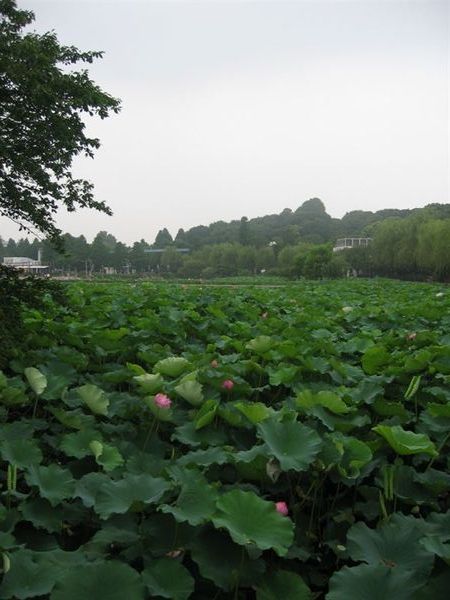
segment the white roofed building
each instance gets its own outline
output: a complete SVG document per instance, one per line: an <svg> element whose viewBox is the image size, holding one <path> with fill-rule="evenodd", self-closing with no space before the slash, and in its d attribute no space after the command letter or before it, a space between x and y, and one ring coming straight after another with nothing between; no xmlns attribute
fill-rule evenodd
<svg viewBox="0 0 450 600"><path fill-rule="evenodd" d="M9 267L19 270L22 270L29 273L46 273L49 267L41 264L40 252L37 260L27 257L3 257L3 265Z"/></svg>
<svg viewBox="0 0 450 600"><path fill-rule="evenodd" d="M349 237L347 238L341 238L337 240L334 246L333 251L335 252L347 249L356 248L361 248L369 246L372 241L372 238L364 237Z"/></svg>

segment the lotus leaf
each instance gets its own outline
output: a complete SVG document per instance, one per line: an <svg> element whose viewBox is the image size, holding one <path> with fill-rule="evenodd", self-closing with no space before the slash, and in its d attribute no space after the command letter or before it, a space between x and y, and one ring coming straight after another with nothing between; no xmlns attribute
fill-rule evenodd
<svg viewBox="0 0 450 600"><path fill-rule="evenodd" d="M202 406L197 413L195 417L195 431L203 428L210 424L213 420L216 414L219 402L212 400L207 400Z"/></svg>
<svg viewBox="0 0 450 600"><path fill-rule="evenodd" d="M384 600L388 599L403 600L411 600L413 593L421 586L413 584L411 572L394 570L382 564L372 564L368 565L360 565L356 567L344 567L330 578L330 591L326 596L326 600Z"/></svg>
<svg viewBox="0 0 450 600"><path fill-rule="evenodd" d="M10 555L10 570L5 574L0 587L0 598L5 599L11 599L16 598L20 600L40 596L44 596L50 593L60 575L60 571L52 565L43 563L39 558L39 553L31 552L24 549L20 549Z"/></svg>
<svg viewBox="0 0 450 600"><path fill-rule="evenodd" d="M121 480L115 481L106 481L98 490L95 496L94 507L95 511L104 519L108 518L111 514L121 514L127 512L134 502L141 502L144 504L156 503L161 497L170 487L169 483L161 478L156 478L146 475L128 475Z"/></svg>
<svg viewBox="0 0 450 600"><path fill-rule="evenodd" d="M78 458L82 458L91 454L90 443L94 440L101 440L102 438L101 433L95 430L85 429L77 432L66 434L62 439L60 445L60 449L64 451L68 456L72 456Z"/></svg>
<svg viewBox="0 0 450 600"><path fill-rule="evenodd" d="M133 379L140 387L145 393L150 394L154 394L161 391L163 386L164 381L160 374L151 374L145 373L133 377Z"/></svg>
<svg viewBox="0 0 450 600"><path fill-rule="evenodd" d="M257 424L263 421L268 418L274 412L263 403L259 402L237 402L233 404L253 425Z"/></svg>
<svg viewBox="0 0 450 600"><path fill-rule="evenodd" d="M175 391L184 399L192 405L194 406L198 406L202 404L203 400L202 385L196 381L184 381L175 387Z"/></svg>
<svg viewBox="0 0 450 600"><path fill-rule="evenodd" d="M198 537L194 539L190 546L192 558L197 564L203 577L212 581L220 588L227 591L236 586L237 580L244 585L250 586L258 582L264 570L264 562L260 560L251 560L243 548L232 541L228 535L223 532L212 529L205 529Z"/></svg>
<svg viewBox="0 0 450 600"><path fill-rule="evenodd" d="M320 436L312 429L298 422L280 422L273 419L265 421L257 427L260 436L267 445L269 453L277 458L282 469L286 471L291 469L299 471L306 470L314 460L320 449L322 442Z"/></svg>
<svg viewBox="0 0 450 600"><path fill-rule="evenodd" d="M101 563L90 564L83 567L81 576L79 570L68 570L56 584L54 589L49 600L77 600L83 599L108 600L144 600L144 591L140 576L136 571L126 564L116 561L110 561Z"/></svg>
<svg viewBox="0 0 450 600"><path fill-rule="evenodd" d="M373 346L365 351L362 357L362 366L365 372L369 375L373 375L379 373L386 365L390 363L391 357L387 349L383 346Z"/></svg>
<svg viewBox="0 0 450 600"><path fill-rule="evenodd" d="M89 447L92 452L93 453L97 463L103 467L106 472L111 471L124 464L124 460L117 448L107 444L102 443L96 440L90 441Z"/></svg>
<svg viewBox="0 0 450 600"><path fill-rule="evenodd" d="M246 348L251 351L261 355L264 354L273 348L274 344L274 340L269 336L265 335L261 335L251 340L246 344Z"/></svg>
<svg viewBox="0 0 450 600"><path fill-rule="evenodd" d="M216 528L225 528L237 544L246 545L255 544L260 550L272 549L280 556L285 556L293 540L293 524L290 519L281 515L276 511L274 503L263 500L254 493L236 489L222 495L216 503L217 511L211 520ZM260 527L263 522L264 526Z"/></svg>
<svg viewBox="0 0 450 600"><path fill-rule="evenodd" d="M290 598L298 600L311 600L312 596L311 591L300 576L292 571L278 570L264 576L256 588L256 596L257 600L279 600L283 598L287 599Z"/></svg>
<svg viewBox="0 0 450 600"><path fill-rule="evenodd" d="M189 361L182 357L178 357L175 356L171 357L165 358L155 363L154 370L158 373L169 376L174 378L180 376L189 366Z"/></svg>
<svg viewBox="0 0 450 600"><path fill-rule="evenodd" d="M34 367L29 367L24 370L24 373L31 388L35 394L39 396L43 393L47 386L47 378L39 370Z"/></svg>
<svg viewBox="0 0 450 600"><path fill-rule="evenodd" d="M75 490L75 482L71 473L68 469L64 469L54 464L47 466L32 466L28 471L26 478L28 485L38 487L41 496L49 501L52 506L55 506L64 499L72 497Z"/></svg>
<svg viewBox="0 0 450 600"><path fill-rule="evenodd" d="M0 443L0 454L3 460L8 462L21 468L26 468L40 463L43 457L40 449L34 440L24 438L26 439L5 440Z"/></svg>
<svg viewBox="0 0 450 600"><path fill-rule="evenodd" d="M92 384L86 384L80 387L76 390L84 403L85 403L94 414L107 416L108 412L109 400L104 391L97 386Z"/></svg>
<svg viewBox="0 0 450 600"><path fill-rule="evenodd" d="M150 593L159 597L168 598L174 600L187 600L191 595L194 589L194 580L187 569L180 563L176 560L169 558L163 558L152 561L144 570L142 574L143 581Z"/></svg>
<svg viewBox="0 0 450 600"><path fill-rule="evenodd" d="M187 471L188 475L187 480L182 486L180 494L174 506L168 505L161 505L160 510L172 514L176 520L182 522L186 521L190 524L196 526L209 520L214 512L217 496L217 492L213 486L209 485L204 477L199 474Z"/></svg>
<svg viewBox="0 0 450 600"><path fill-rule="evenodd" d="M429 574L433 565L433 555L425 550L420 542L422 534L416 520L412 517L405 517L401 515L394 515L390 521L383 525L377 530L371 529L363 523L358 523L352 526L347 535L347 548L350 555L355 561L362 561L375 565L383 564L390 567L394 571L403 571L409 573L411 581L421 584Z"/></svg>
<svg viewBox="0 0 450 600"><path fill-rule="evenodd" d="M371 429L382 436L395 451L401 455L407 455L425 453L434 456L438 455L435 445L426 434L417 434L411 431L406 431L400 426L379 425Z"/></svg>

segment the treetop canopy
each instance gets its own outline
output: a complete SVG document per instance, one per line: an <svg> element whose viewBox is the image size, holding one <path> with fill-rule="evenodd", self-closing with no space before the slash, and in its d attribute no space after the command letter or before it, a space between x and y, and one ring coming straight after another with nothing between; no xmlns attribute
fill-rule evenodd
<svg viewBox="0 0 450 600"><path fill-rule="evenodd" d="M18 9L15 0L0 0L0 214L17 222L22 229L34 228L55 242L59 242L61 232L55 224L55 213L60 206L74 212L79 207L96 209L107 214L112 213L105 203L94 199L93 186L89 181L74 177L71 170L73 158L81 154L91 157L100 144L99 139L87 136L82 118L84 113L103 119L121 109L119 100L104 92L90 78L87 69L70 69L78 63L91 63L103 53L95 51L82 52L73 46L61 46L54 32L42 34L23 30L35 20L32 12Z"/></svg>

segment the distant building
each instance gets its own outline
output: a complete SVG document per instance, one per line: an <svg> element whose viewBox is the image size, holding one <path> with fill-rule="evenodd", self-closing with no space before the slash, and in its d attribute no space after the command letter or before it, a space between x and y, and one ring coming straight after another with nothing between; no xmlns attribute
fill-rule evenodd
<svg viewBox="0 0 450 600"><path fill-rule="evenodd" d="M150 249L145 249L144 252L147 253L155 253L153 254L160 253L164 253L167 248L162 249L156 248L152 248ZM182 248L170 247L171 250L174 250L179 253L189 253L191 249L187 248Z"/></svg>
<svg viewBox="0 0 450 600"><path fill-rule="evenodd" d="M41 255L40 251L39 251L37 260L26 257L3 257L3 265L19 270L22 270L29 273L39 274L43 274L48 271L49 267L41 264Z"/></svg>
<svg viewBox="0 0 450 600"><path fill-rule="evenodd" d="M369 246L372 241L372 238L364 237L351 237L347 238L341 238L337 240L333 249L333 252L335 252L347 249L365 247Z"/></svg>

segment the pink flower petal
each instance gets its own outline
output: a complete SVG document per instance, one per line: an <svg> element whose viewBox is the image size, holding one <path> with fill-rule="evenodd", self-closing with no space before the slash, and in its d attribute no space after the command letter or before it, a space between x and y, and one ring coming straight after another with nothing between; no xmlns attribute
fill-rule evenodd
<svg viewBox="0 0 450 600"><path fill-rule="evenodd" d="M227 390L231 390L234 386L234 382L233 381L228 379L229 380L224 380L222 384L222 387Z"/></svg>
<svg viewBox="0 0 450 600"><path fill-rule="evenodd" d="M284 516L287 516L289 512L286 502L282 501L279 501L275 503L276 511L279 513Z"/></svg>
<svg viewBox="0 0 450 600"><path fill-rule="evenodd" d="M172 402L168 396L162 393L155 394L154 401L155 404L158 408L169 409L172 403Z"/></svg>

